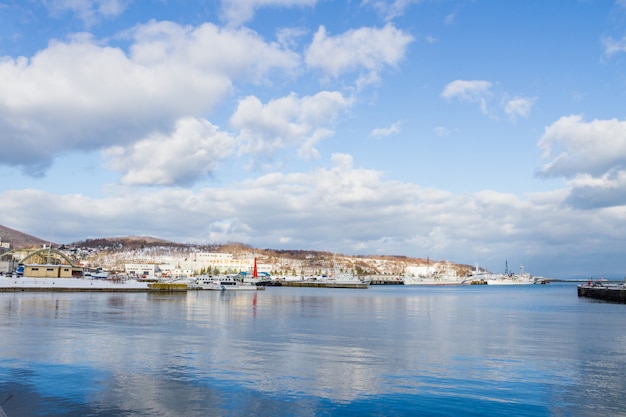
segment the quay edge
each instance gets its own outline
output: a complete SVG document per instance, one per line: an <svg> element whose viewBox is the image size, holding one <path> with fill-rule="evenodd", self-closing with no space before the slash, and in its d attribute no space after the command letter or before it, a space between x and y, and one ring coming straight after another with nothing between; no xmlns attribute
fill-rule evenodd
<svg viewBox="0 0 626 417"><path fill-rule="evenodd" d="M0 277L0 292L182 292L188 290L187 284L181 283L155 283L131 281L123 282L119 282L102 279L66 278L42 278L22 277L18 278L14 277Z"/></svg>
<svg viewBox="0 0 626 417"><path fill-rule="evenodd" d="M302 281L286 281L281 283L281 286L290 287L305 287L328 288L343 288L366 289L369 287L370 283L360 284L349 284L333 283L329 283L318 281L314 281L304 280Z"/></svg>
<svg viewBox="0 0 626 417"><path fill-rule="evenodd" d="M577 286L578 297L583 297L607 301L626 304L626 285L607 285L591 284L592 285L582 284Z"/></svg>
<svg viewBox="0 0 626 417"><path fill-rule="evenodd" d="M165 292L187 292L188 288L187 284L183 283L151 283L147 285L149 291Z"/></svg>

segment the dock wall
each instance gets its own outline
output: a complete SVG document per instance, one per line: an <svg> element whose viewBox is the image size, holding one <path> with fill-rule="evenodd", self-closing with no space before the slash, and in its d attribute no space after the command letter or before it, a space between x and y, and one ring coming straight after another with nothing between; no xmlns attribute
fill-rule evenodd
<svg viewBox="0 0 626 417"><path fill-rule="evenodd" d="M367 289L369 284L348 284L328 283L320 281L312 281L304 280L302 281L285 281L281 283L281 286L292 287L305 287L328 288L350 288Z"/></svg>
<svg viewBox="0 0 626 417"><path fill-rule="evenodd" d="M626 288L622 285L609 286L589 285L578 285L577 291L579 297L584 297L620 303L626 303Z"/></svg>
<svg viewBox="0 0 626 417"><path fill-rule="evenodd" d="M167 292L174 292L187 291L187 284L183 283L152 283L147 285L150 291Z"/></svg>

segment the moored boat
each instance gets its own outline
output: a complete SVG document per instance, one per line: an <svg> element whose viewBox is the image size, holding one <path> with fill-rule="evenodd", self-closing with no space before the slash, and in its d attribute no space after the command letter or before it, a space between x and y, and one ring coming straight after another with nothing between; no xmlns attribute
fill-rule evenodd
<svg viewBox="0 0 626 417"><path fill-rule="evenodd" d="M448 263L443 270L436 270L430 274L407 277L403 277L403 281L404 285L460 285L466 283L466 278L458 276L457 272Z"/></svg>
<svg viewBox="0 0 626 417"><path fill-rule="evenodd" d="M351 274L345 273L334 275L326 278L322 280L328 287L335 288L348 288L352 286L359 287L363 287L367 288L371 283L371 279L368 278L355 276Z"/></svg>
<svg viewBox="0 0 626 417"><path fill-rule="evenodd" d="M236 275L205 276L199 276L195 281L195 285L200 289L206 290L227 291L249 291L264 290L264 286L258 286L250 283L244 282Z"/></svg>
<svg viewBox="0 0 626 417"><path fill-rule="evenodd" d="M402 277L403 284L407 286L418 285L442 285L439 279L432 275L419 275L417 276L408 276Z"/></svg>
<svg viewBox="0 0 626 417"><path fill-rule="evenodd" d="M257 263L256 257L254 258L253 269L251 275L245 272L239 273L243 283L247 283L258 286L272 285L272 280L269 274L264 272L258 272Z"/></svg>
<svg viewBox="0 0 626 417"><path fill-rule="evenodd" d="M520 268L520 274L498 274L487 279L486 278L487 285L531 285L541 283L540 280L535 279L532 275L524 271L523 264Z"/></svg>
<svg viewBox="0 0 626 417"><path fill-rule="evenodd" d="M286 277L280 281L282 286L299 287L335 288L344 288L367 289L371 283L371 278L367 277L359 277L349 273L339 273L337 272L331 276L322 275L320 276L304 276L300 277L296 276L292 276Z"/></svg>
<svg viewBox="0 0 626 417"><path fill-rule="evenodd" d="M333 273L330 277L325 277L321 280L327 287L332 288L368 288L371 282L371 278L356 276L349 272L341 272L338 267L334 256L333 258Z"/></svg>

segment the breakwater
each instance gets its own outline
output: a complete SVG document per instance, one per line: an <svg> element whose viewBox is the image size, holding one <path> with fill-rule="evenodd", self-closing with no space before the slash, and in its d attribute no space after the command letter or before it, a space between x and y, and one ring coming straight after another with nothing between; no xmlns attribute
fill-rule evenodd
<svg viewBox="0 0 626 417"><path fill-rule="evenodd" d="M621 303L626 303L626 284L609 284L603 285L595 283L593 284L582 284L577 286L577 292L579 297L584 297L607 301Z"/></svg>
<svg viewBox="0 0 626 417"><path fill-rule="evenodd" d="M322 280L318 281L312 280L304 280L300 281L283 281L280 286L293 287L304 287L327 288L348 288L367 289L369 286L369 282L361 283L351 283L331 282Z"/></svg>

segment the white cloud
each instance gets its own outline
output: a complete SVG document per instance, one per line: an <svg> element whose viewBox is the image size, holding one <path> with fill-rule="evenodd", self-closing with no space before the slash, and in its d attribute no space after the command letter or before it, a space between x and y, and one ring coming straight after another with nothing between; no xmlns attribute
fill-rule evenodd
<svg viewBox="0 0 626 417"><path fill-rule="evenodd" d="M225 132L220 132L217 128L207 121L193 118L186 118L178 121L173 132L167 136L160 133L156 133L140 141L126 147L116 146L103 151L110 160L112 168L123 173L122 183L129 185L188 185L212 173L219 164L234 151L235 140Z"/></svg>
<svg viewBox="0 0 626 417"><path fill-rule="evenodd" d="M534 103L535 99L517 96L510 100L506 102L504 109L505 112L509 115L512 120L514 120L518 117L528 117Z"/></svg>
<svg viewBox="0 0 626 417"><path fill-rule="evenodd" d="M573 177L579 174L589 174L595 176L601 176L615 169L624 169L626 162L626 121L621 121L616 119L602 120L597 119L590 122L585 122L580 115L563 116L551 125L545 128L544 134L541 138L538 145L543 151L543 158L553 158L542 169L543 174L553 176Z"/></svg>
<svg viewBox="0 0 626 417"><path fill-rule="evenodd" d="M93 24L98 18L116 16L122 14L128 5L133 0L43 0L44 5L54 14L69 11L75 14L88 25Z"/></svg>
<svg viewBox="0 0 626 417"><path fill-rule="evenodd" d="M600 177L596 177L586 174L581 174L569 182L570 190L569 194L565 202L574 207L581 209L594 209L606 207L621 207L626 206L626 170L608 172Z"/></svg>
<svg viewBox="0 0 626 417"><path fill-rule="evenodd" d="M472 263L476 261L487 267L503 265L508 253L532 266L533 260L545 258L548 263L563 255L584 257L596 252L614 253L624 235L616 231L615 224L624 221L623 206L618 210L604 209L581 211L559 206L567 194L556 192L528 196L524 199L514 195L489 191L457 195L404 182L385 180L381 172L355 167L352 157L346 154L333 154L331 166L309 172L273 173L224 187L197 189L168 188L140 189L112 188L109 197L94 199L72 194L56 195L28 189L0 192L0 213L18 230L47 230L49 219L60 219L54 237L62 242L84 239L87 232L90 236L149 234L184 242L241 241L255 246L281 248L286 241L292 247L351 253L403 254ZM587 232L591 226L594 230L593 237Z"/></svg>
<svg viewBox="0 0 626 417"><path fill-rule="evenodd" d="M441 97L450 100L454 99L465 102L478 104L483 114L493 117L497 117L502 110L510 119L513 123L519 117L528 117L536 99L537 98L530 98L519 95L512 98L505 92L494 87L493 83L483 80L456 80L447 84L441 93Z"/></svg>
<svg viewBox="0 0 626 417"><path fill-rule="evenodd" d="M396 28L392 25L388 24L381 29L368 27L351 30L335 37L329 36L323 26L319 28L306 52L305 58L308 66L312 68L318 68L335 78L345 73L365 71L366 75L363 79L371 83L378 80L380 71L387 66L394 67L403 59L408 45L413 40L412 36Z"/></svg>
<svg viewBox="0 0 626 417"><path fill-rule="evenodd" d="M626 52L626 36L619 40L615 40L609 37L603 38L602 42L605 48L605 55L609 57L622 52Z"/></svg>
<svg viewBox="0 0 626 417"><path fill-rule="evenodd" d="M488 112L487 101L491 95L491 91L492 83L487 81L479 80L456 80L446 85L441 94L442 97L448 99L457 99L464 101L475 103L479 103L483 114Z"/></svg>
<svg viewBox="0 0 626 417"><path fill-rule="evenodd" d="M406 9L410 7L411 5L420 3L423 0L394 0L390 2L389 1L371 0L363 0L363 5L369 5L379 12L387 22L393 19L404 15Z"/></svg>
<svg viewBox="0 0 626 417"><path fill-rule="evenodd" d="M389 126L390 127L372 129L374 130L369 134L374 137L384 137L399 133L401 129L400 128L401 123L402 122L398 121Z"/></svg>
<svg viewBox="0 0 626 417"><path fill-rule="evenodd" d="M261 83L273 76L294 70L300 64L297 55L274 44L268 44L249 30L222 30L211 24L195 27L185 27L172 23L149 22L126 33L132 41L129 54L118 48L101 45L88 35L77 35L66 41L52 41L49 46L32 57L0 58L0 78L4 81L0 93L0 145L10 145L13 152L0 154L0 163L23 167L27 173L42 174L57 154L73 150L93 150L117 145L125 146L155 131L166 132L182 117L198 117L208 114L231 91L233 82Z"/></svg>
<svg viewBox="0 0 626 417"><path fill-rule="evenodd" d="M444 22L447 25L453 25L455 24L457 19L456 14L456 12L446 15Z"/></svg>
<svg viewBox="0 0 626 417"><path fill-rule="evenodd" d="M131 47L131 58L139 64L158 69L162 66L173 67L185 76L199 77L203 75L225 77L229 80L238 79L256 83L264 82L269 74L276 70L291 72L300 66L300 58L297 54L274 43L266 43L256 32L243 28L234 30L221 28L208 22L196 27L183 26L169 22L152 22L138 26L129 34L135 41Z"/></svg>
<svg viewBox="0 0 626 417"><path fill-rule="evenodd" d="M454 98L459 98L465 100L472 100L477 96L489 93L492 83L487 81L477 80L456 80L446 85L441 95L445 98L449 99Z"/></svg>
<svg viewBox="0 0 626 417"><path fill-rule="evenodd" d="M329 129L338 113L351 105L351 101L338 92L328 91L323 91L313 96L299 97L293 93L288 96L277 99L264 104L256 97L250 96L240 100L238 107L231 119L232 126L240 131L241 151L255 155L272 155L276 150L289 146L297 146L301 157L307 158L319 156L315 148L316 143L333 132Z"/></svg>
<svg viewBox="0 0 626 417"><path fill-rule="evenodd" d="M285 8L300 7L311 7L315 5L318 0L221 0L221 13L223 20L234 26L238 26L252 19L256 10L263 7L281 7Z"/></svg>
<svg viewBox="0 0 626 417"><path fill-rule="evenodd" d="M279 44L286 48L295 48L298 44L300 38L307 34L307 30L303 28L282 28L277 30L276 35L277 40Z"/></svg>
<svg viewBox="0 0 626 417"><path fill-rule="evenodd" d="M615 119L585 122L579 114L561 118L546 128L538 145L543 151L543 157L553 159L541 168L540 174L547 176L560 176L572 179L567 183L570 188L566 203L578 208L587 209L603 207L621 206L626 204L626 122Z"/></svg>

